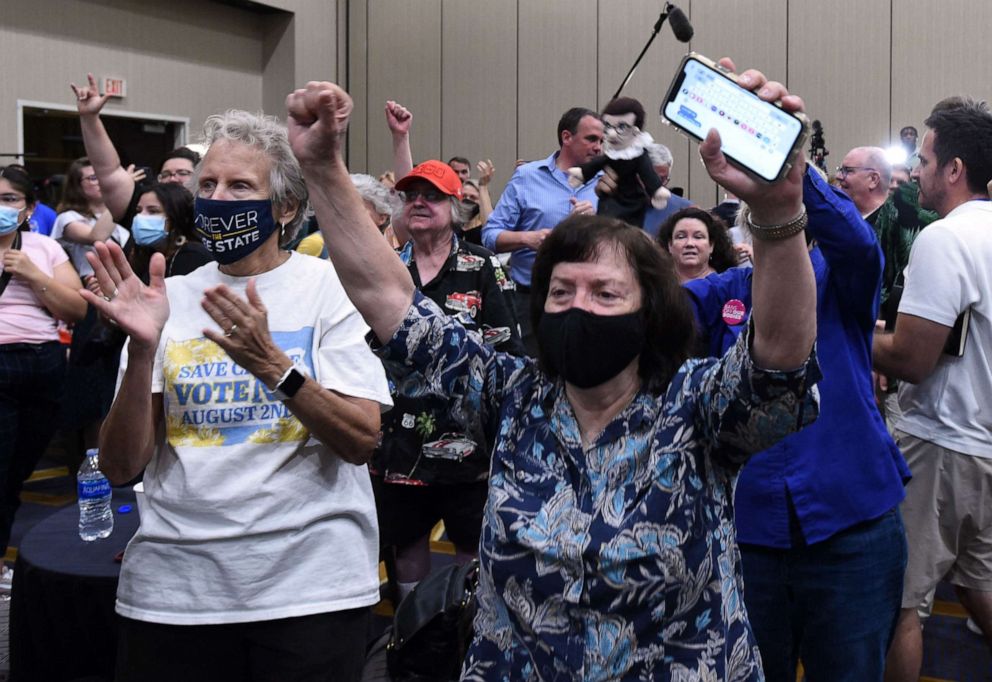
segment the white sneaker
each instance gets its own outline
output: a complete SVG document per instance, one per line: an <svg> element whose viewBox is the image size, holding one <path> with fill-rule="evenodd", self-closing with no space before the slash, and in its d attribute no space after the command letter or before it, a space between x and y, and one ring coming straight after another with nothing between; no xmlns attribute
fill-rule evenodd
<svg viewBox="0 0 992 682"><path fill-rule="evenodd" d="M968 630L978 635L983 636L983 633L979 626L975 623L973 619L969 617L966 622L966 626Z"/></svg>
<svg viewBox="0 0 992 682"><path fill-rule="evenodd" d="M0 571L0 593L10 592L12 588L12 582L14 573L13 569L3 565Z"/></svg>

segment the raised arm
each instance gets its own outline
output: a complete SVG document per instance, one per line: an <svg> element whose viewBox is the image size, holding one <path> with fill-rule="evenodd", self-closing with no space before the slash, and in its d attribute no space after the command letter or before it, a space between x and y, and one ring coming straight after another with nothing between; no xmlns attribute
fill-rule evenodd
<svg viewBox="0 0 992 682"><path fill-rule="evenodd" d="M314 209L331 258L347 294L379 339L384 342L394 335L411 304L415 288L408 271L372 222L350 178L341 153L341 146L353 106L349 95L338 86L327 82L311 82L303 89L297 90L287 97L289 140L302 168Z"/></svg>
<svg viewBox="0 0 992 682"><path fill-rule="evenodd" d="M493 211L493 206L489 186L494 175L495 169L492 161L487 159L477 163L477 168L479 172L479 195L480 193L479 206L480 210L479 215L482 224L485 225Z"/></svg>
<svg viewBox="0 0 992 682"><path fill-rule="evenodd" d="M387 123L392 136L393 158L393 171L397 180L406 176L413 168L412 155L409 138L410 129L412 124L412 113L400 104L390 100L386 102L385 112Z"/></svg>
<svg viewBox="0 0 992 682"><path fill-rule="evenodd" d="M753 362L765 369L796 369L808 358L816 335L816 292L814 276L802 231L786 238L773 240L754 238L753 302L754 338L752 348ZM728 162L722 152L719 134L711 129L700 147L700 154L711 178L723 187L746 201L751 209L751 219L754 224L767 226L788 224L804 212L802 199L805 158L801 153L785 178L771 185L760 183ZM779 101L787 111L803 111L803 101L789 93L781 83L769 81L759 72L750 69L739 76L739 83L767 101ZM731 70L735 68L731 60L722 60L722 64Z"/></svg>
<svg viewBox="0 0 992 682"><path fill-rule="evenodd" d="M99 180L104 201L113 219L118 220L123 217L129 205L134 191L135 183L133 177L121 164L119 156L100 118L100 113L108 98L108 95L100 95L96 82L92 74L87 74L88 85L81 87L71 84L71 88L76 96L84 146L89 159Z"/></svg>

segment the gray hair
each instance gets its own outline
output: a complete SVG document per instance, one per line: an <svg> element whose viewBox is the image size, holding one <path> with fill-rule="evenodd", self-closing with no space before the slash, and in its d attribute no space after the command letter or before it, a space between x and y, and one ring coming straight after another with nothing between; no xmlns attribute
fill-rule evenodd
<svg viewBox="0 0 992 682"><path fill-rule="evenodd" d="M402 202L397 193L369 175L352 173L350 177L361 198L372 203L377 213L391 216L402 207Z"/></svg>
<svg viewBox="0 0 992 682"><path fill-rule="evenodd" d="M457 234L471 218L471 208L454 196L449 197L451 217L451 227ZM401 201L399 205L392 215L391 222L395 224L398 222L402 227L403 202Z"/></svg>
<svg viewBox="0 0 992 682"><path fill-rule="evenodd" d="M239 143L260 150L272 163L270 174L270 198L276 210L285 210L294 204L298 207L294 218L286 225L280 240L281 245L291 242L309 213L308 193L300 166L289 144L286 126L277 118L263 114L233 109L221 114L210 115L205 121L201 137L204 144L208 146L221 139ZM197 167L191 182L195 196L203 161Z"/></svg>
<svg viewBox="0 0 992 682"><path fill-rule="evenodd" d="M659 143L652 143L646 146L653 167L661 165L667 166L671 169L674 163L672 154L668 147Z"/></svg>

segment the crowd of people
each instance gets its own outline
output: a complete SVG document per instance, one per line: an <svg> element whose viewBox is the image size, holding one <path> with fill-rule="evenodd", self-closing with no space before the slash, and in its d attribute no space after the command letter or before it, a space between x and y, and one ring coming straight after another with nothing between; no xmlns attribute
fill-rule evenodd
<svg viewBox="0 0 992 682"><path fill-rule="evenodd" d="M800 661L808 680L917 680L922 658L922 627L940 580L953 584L976 629L992 644L992 422L983 406L992 396L992 229L992 114L986 104L957 96L935 104L921 141L914 126L903 128L904 160L871 145L853 148L832 175L799 157L781 181L762 183L724 157L716 130L698 148L707 172L726 194L719 206L700 207L671 190L672 154L644 132L641 104L623 97L602 110L572 107L557 122L557 149L538 161L520 162L498 199L489 194L495 166L461 157L414 163L410 150L414 113L392 100L384 106L394 165L379 177L349 173L341 149L353 105L337 85L315 81L288 95L286 119L232 110L205 121L202 157L184 146L166 156L153 179L123 164L99 117L106 100L91 78L74 93L87 155L70 164L50 229L44 228L35 186L23 167L0 167L0 540L8 541L20 490L60 423L100 450L101 467L116 486L143 480L146 503L120 570L118 680L360 680L372 605L380 600L378 563L387 557L395 603L408 598L431 570L430 533L442 521L458 564L479 560L476 614L461 673L468 680L634 679L794 681ZM642 185L631 186L601 159L605 140L626 134L637 140ZM751 69L739 75L741 85L795 113L805 104L782 85Z"/></svg>

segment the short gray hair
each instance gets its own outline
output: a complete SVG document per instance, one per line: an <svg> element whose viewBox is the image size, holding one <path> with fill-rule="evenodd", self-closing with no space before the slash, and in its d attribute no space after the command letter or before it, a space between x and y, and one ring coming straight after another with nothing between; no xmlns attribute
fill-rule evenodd
<svg viewBox="0 0 992 682"><path fill-rule="evenodd" d="M402 202L397 193L393 190L387 187L370 175L353 173L350 177L362 199L372 203L377 213L391 216L402 207Z"/></svg>
<svg viewBox="0 0 992 682"><path fill-rule="evenodd" d="M646 147L653 166L665 165L671 169L674 163L672 154L668 147L659 143L651 143Z"/></svg>
<svg viewBox="0 0 992 682"><path fill-rule="evenodd" d="M240 110L233 109L220 114L211 115L205 121L202 133L202 142L208 147L218 140L226 140L239 143L260 150L272 163L270 174L270 198L276 210L283 210L295 203L298 207L295 217L286 225L280 241L284 244L291 242L309 213L308 193L300 166L289 144L286 126L276 117ZM195 197L202 165L201 161L192 180L193 192Z"/></svg>

